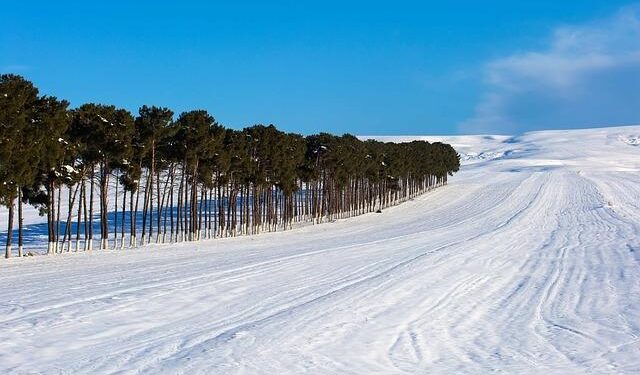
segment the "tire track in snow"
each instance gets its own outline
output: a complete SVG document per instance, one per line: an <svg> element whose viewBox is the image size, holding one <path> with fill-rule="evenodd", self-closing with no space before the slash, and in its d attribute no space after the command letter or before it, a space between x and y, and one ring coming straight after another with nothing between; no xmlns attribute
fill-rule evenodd
<svg viewBox="0 0 640 375"><path fill-rule="evenodd" d="M528 152L463 169L447 187L379 214L256 237L177 245L129 253L128 258L116 253L31 260L22 264L8 262L0 274L0 320L0 368L10 372L127 373L489 373L640 373L640 307L634 302L640 294L640 264L633 250L638 248L640 180L632 174L608 170L617 151L614 147L593 150L589 135L562 141L535 133L518 138L509 148L526 147ZM590 169L589 151L611 158Z"/></svg>

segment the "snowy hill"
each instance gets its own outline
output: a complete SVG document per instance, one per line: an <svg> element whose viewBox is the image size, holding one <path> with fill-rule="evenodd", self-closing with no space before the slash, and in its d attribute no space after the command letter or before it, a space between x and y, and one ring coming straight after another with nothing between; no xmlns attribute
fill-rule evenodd
<svg viewBox="0 0 640 375"><path fill-rule="evenodd" d="M532 132L520 136L374 137L381 140L400 141L418 138L451 143L461 155L464 165L447 186L384 212L285 232L178 245L0 261L0 373L204 373L414 374L418 373L599 374L640 374L640 126L581 130Z"/></svg>

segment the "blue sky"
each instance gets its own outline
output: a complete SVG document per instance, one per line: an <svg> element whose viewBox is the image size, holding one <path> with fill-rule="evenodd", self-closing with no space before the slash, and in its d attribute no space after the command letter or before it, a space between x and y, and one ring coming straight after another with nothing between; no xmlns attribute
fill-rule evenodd
<svg viewBox="0 0 640 375"><path fill-rule="evenodd" d="M191 109L208 109L222 124L237 128L257 123L274 123L283 129L307 134L322 131L371 135L396 134L515 133L530 130L640 123L640 7L634 3L611 1L542 1L530 2L496 1L402 2L256 2L238 1L230 2L94 1L13 1L4 3L0 12L0 71L24 75L46 93L70 100L74 107L88 101L114 104L135 111L142 103L167 106L178 112Z"/></svg>

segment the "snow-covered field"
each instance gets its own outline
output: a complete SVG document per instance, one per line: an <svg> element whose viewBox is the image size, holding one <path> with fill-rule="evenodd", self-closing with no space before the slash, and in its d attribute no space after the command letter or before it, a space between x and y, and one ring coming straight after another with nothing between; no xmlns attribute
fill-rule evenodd
<svg viewBox="0 0 640 375"><path fill-rule="evenodd" d="M549 374L640 374L640 167L639 126L589 130L536 132L517 137L491 136L439 137L457 147L464 161L462 170L445 186L414 200L376 214L278 233L190 244L145 247L140 249L0 260L0 373L81 374L85 373L252 374L310 373L315 374L460 374L464 373Z"/></svg>

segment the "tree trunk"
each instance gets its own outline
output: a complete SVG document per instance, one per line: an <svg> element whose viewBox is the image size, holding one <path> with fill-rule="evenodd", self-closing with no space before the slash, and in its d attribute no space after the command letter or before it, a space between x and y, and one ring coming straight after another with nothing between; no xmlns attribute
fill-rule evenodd
<svg viewBox="0 0 640 375"><path fill-rule="evenodd" d="M184 178L184 166L182 166L181 171L180 181L178 189L178 195L177 200L178 198L176 213L176 230L175 241L178 242L182 233L182 194Z"/></svg>
<svg viewBox="0 0 640 375"><path fill-rule="evenodd" d="M169 191L170 197L169 207L170 221L170 233L169 242L173 242L174 240L173 235L174 237L174 188L175 170L175 166L174 168L171 172L171 178L170 176L171 181L170 192Z"/></svg>
<svg viewBox="0 0 640 375"><path fill-rule="evenodd" d="M93 250L93 208L94 196L95 174L95 166L92 166L91 180L90 185L89 210L89 236L87 250Z"/></svg>
<svg viewBox="0 0 640 375"><path fill-rule="evenodd" d="M18 188L18 247L19 245L18 252L18 256L23 258L23 222L22 193L21 188Z"/></svg>
<svg viewBox="0 0 640 375"><path fill-rule="evenodd" d="M119 171L116 175L115 188L114 210L114 250L117 249L118 241L118 201L119 175Z"/></svg>
<svg viewBox="0 0 640 375"><path fill-rule="evenodd" d="M62 186L61 184L58 188L57 206L56 211L56 225L55 238L55 242L54 249L56 253L58 252L60 228L60 215L61 207L60 209L61 203Z"/></svg>
<svg viewBox="0 0 640 375"><path fill-rule="evenodd" d="M54 231L53 222L53 198L54 200L53 193L53 181L49 180L46 187L47 195L48 198L47 203L47 222L48 240L47 255L53 254L53 235Z"/></svg>
<svg viewBox="0 0 640 375"><path fill-rule="evenodd" d="M8 210L8 226L6 244L5 254L5 258L10 258L12 254L12 241L13 231L14 209L14 199L12 198L9 205Z"/></svg>
<svg viewBox="0 0 640 375"><path fill-rule="evenodd" d="M83 181L83 200L82 204L83 208L84 226L84 248L85 252L88 248L88 236L89 230L88 223L87 204L86 200L87 196L86 189L86 181Z"/></svg>
<svg viewBox="0 0 640 375"><path fill-rule="evenodd" d="M137 215L139 206L140 188L140 183L138 182L136 186L135 208L131 210L132 219L131 220L131 225L132 231L131 229L130 247L137 247ZM133 194L131 198L133 204Z"/></svg>
<svg viewBox="0 0 640 375"><path fill-rule="evenodd" d="M78 183L72 196L71 187L69 187L69 200L68 202L69 206L68 210L68 214L65 227L65 232L62 243L61 252L64 251L64 245L67 244L67 252L71 251L70 250L71 244L71 222L73 206L74 205L78 190L80 186Z"/></svg>
<svg viewBox="0 0 640 375"><path fill-rule="evenodd" d="M80 238L80 233L82 213L82 207L84 192L84 178L81 178L83 179L79 182L80 186L80 195L78 198L78 203L79 203L78 207L77 216L76 233L76 237L75 252L79 252Z"/></svg>
<svg viewBox="0 0 640 375"><path fill-rule="evenodd" d="M106 163L102 165L101 171L100 192L100 197L101 203L100 207L101 223L101 244L100 248L103 250L107 250L108 238L108 199L107 201L108 193L108 183L109 177L108 166Z"/></svg>
<svg viewBox="0 0 640 375"><path fill-rule="evenodd" d="M149 204L149 188L150 178L148 174L145 185L144 201L143 202L142 225L141 244L142 245L144 245L146 241L146 233L147 229L146 225L147 215L147 211Z"/></svg>
<svg viewBox="0 0 640 375"><path fill-rule="evenodd" d="M127 190L123 189L122 209L122 213L121 234L121 244L120 248L124 250L125 236L125 230L126 210L126 204Z"/></svg>
<svg viewBox="0 0 640 375"><path fill-rule="evenodd" d="M153 224L154 220L153 211L153 187L155 171L155 138L152 138L152 142L151 147L152 158L151 165L149 173L149 185L148 183L149 189L149 234L148 243L151 243L153 236Z"/></svg>

